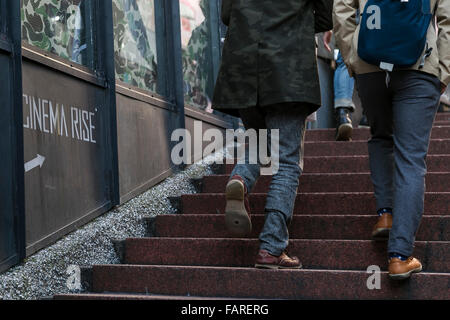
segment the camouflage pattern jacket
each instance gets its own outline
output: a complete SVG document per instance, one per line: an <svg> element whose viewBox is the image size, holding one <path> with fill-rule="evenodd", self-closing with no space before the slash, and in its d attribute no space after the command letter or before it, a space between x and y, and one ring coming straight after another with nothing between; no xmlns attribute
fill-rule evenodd
<svg viewBox="0 0 450 320"><path fill-rule="evenodd" d="M315 52L315 33L332 30L332 16L333 0L287 0L279 1L257 0L222 0L222 20L228 28L223 50L222 61L213 97L213 108L236 116L239 109L255 106L264 106L286 102L305 102L311 105L311 114L321 105L316 57Z"/></svg>
<svg viewBox="0 0 450 320"><path fill-rule="evenodd" d="M86 53L87 50L86 37L84 33L83 8L83 0L66 0L62 1L46 0L35 1L29 0L22 0L21 7L22 33L22 37L24 41L43 50L50 52L64 58L80 64L87 65L88 63Z"/></svg>

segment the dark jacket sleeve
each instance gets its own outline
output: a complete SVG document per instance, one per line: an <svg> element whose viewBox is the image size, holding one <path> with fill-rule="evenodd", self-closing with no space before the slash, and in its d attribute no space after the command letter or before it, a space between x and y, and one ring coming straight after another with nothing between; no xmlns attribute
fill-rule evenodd
<svg viewBox="0 0 450 320"><path fill-rule="evenodd" d="M229 25L230 17L231 14L232 0L222 0L221 17L222 22L227 26Z"/></svg>
<svg viewBox="0 0 450 320"><path fill-rule="evenodd" d="M318 33L328 31L333 29L333 20L332 16L333 10L333 0L313 0L314 5L315 17L315 32Z"/></svg>

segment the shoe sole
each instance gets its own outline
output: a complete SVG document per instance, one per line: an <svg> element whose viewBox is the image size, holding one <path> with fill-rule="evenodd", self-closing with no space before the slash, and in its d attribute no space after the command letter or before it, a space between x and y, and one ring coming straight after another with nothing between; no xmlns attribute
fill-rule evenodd
<svg viewBox="0 0 450 320"><path fill-rule="evenodd" d="M337 138L336 136L336 141L351 141L353 129L353 126L350 124L346 123L339 126L338 131Z"/></svg>
<svg viewBox="0 0 450 320"><path fill-rule="evenodd" d="M244 199L245 195L245 188L242 182L236 180L232 180L227 184L226 189L226 197L225 218L225 222L227 230L236 235L240 236L244 236L249 234L252 230L252 226L250 218L245 207Z"/></svg>
<svg viewBox="0 0 450 320"><path fill-rule="evenodd" d="M386 240L389 238L389 234L391 229L389 228L377 228L372 234L372 239L375 240Z"/></svg>
<svg viewBox="0 0 450 320"><path fill-rule="evenodd" d="M257 264L255 264L255 268L264 269L276 270L279 269L301 269L302 267L302 265L297 266L293 267L285 267L277 265L258 264Z"/></svg>
<svg viewBox="0 0 450 320"><path fill-rule="evenodd" d="M422 266L419 266L421 267L409 271L409 272L404 273L400 274L389 274L389 277L393 280L404 280L410 278L410 276L414 273L418 273L422 271Z"/></svg>

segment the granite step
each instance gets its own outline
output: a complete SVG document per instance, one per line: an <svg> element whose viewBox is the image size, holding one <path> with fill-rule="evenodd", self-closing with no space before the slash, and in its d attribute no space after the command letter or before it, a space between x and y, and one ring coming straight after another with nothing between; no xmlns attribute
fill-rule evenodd
<svg viewBox="0 0 450 320"><path fill-rule="evenodd" d="M361 155L368 155L368 143L364 141L337 142L323 141L318 141L314 142L305 142L304 157L330 156ZM430 141L430 144L428 154L433 155L439 155L450 154L450 139L435 139Z"/></svg>
<svg viewBox="0 0 450 320"><path fill-rule="evenodd" d="M440 112L436 114L435 121L450 121L450 112Z"/></svg>
<svg viewBox="0 0 450 320"><path fill-rule="evenodd" d="M260 243L258 239L232 239L210 238L132 238L124 240L123 264L132 265L159 265L237 267L253 267ZM387 243L382 241L354 240L326 240L296 239L290 238L288 249L290 255L299 257L304 269L365 270L371 265L377 265L385 269L387 268ZM447 272L450 268L450 242L440 241L416 241L413 255L419 259L422 263L424 271L433 272Z"/></svg>
<svg viewBox="0 0 450 320"><path fill-rule="evenodd" d="M372 229L378 218L375 214L370 215L298 215L293 219L289 228L289 233L292 238L301 239L330 239L353 240L371 240L371 235ZM215 214L213 215L177 215L169 214L146 219L149 236L159 237L214 238L235 238L235 236L227 231L224 221L224 216ZM445 216L424 216L415 239L419 241L450 241L450 215ZM253 230L246 238L258 238L260 232L263 226L265 215L251 215Z"/></svg>
<svg viewBox="0 0 450 320"><path fill-rule="evenodd" d="M369 173L337 173L335 174L329 173L327 174L303 174L299 181L298 192L310 193L319 192L373 192L373 184ZM210 193L224 193L226 185L229 179L229 175L212 175L203 177L198 183L199 192ZM445 192L450 190L450 172L441 173L428 173L425 180L426 184L426 190L429 192ZM256 183L252 191L254 193L267 193L272 177L270 176L261 176Z"/></svg>
<svg viewBox="0 0 450 320"><path fill-rule="evenodd" d="M366 155L362 155L358 156L329 156L307 157L304 158L304 173L366 173L370 172L369 161L369 157ZM428 155L426 160L428 172L450 172L450 155ZM228 164L224 160L223 164L213 164L212 169L215 174L230 174L235 165L234 163Z"/></svg>
<svg viewBox="0 0 450 320"><path fill-rule="evenodd" d="M424 299L437 299L446 300L450 299L450 273L434 273L424 272L414 275L407 281L390 281L385 271L370 273L366 271L334 270L263 270L252 268L230 267L175 266L115 265L94 265L92 275L92 292L97 293L112 292L186 296L221 297L273 299ZM380 282L379 286L371 280L379 274ZM367 286L368 282L378 286Z"/></svg>
<svg viewBox="0 0 450 320"><path fill-rule="evenodd" d="M333 214L371 214L376 211L376 206L374 194L369 192L355 192L349 193L341 192L339 193L301 193L297 194L294 207L294 214ZM180 199L178 211L184 214L219 214L224 213L225 205L225 194L202 193L204 194L192 194L182 195ZM450 192L440 192L436 193L428 192L425 195L425 204L424 211L426 215L450 215ZM267 195L262 193L253 193L249 195L250 209L252 214L264 214L265 201Z"/></svg>
<svg viewBox="0 0 450 320"><path fill-rule="evenodd" d="M305 141L309 142L314 141L335 141L336 133L336 129L311 129L306 131ZM450 139L450 126L434 126L432 130L431 139ZM366 128L353 128L352 139L354 141L368 141L370 138L370 129Z"/></svg>

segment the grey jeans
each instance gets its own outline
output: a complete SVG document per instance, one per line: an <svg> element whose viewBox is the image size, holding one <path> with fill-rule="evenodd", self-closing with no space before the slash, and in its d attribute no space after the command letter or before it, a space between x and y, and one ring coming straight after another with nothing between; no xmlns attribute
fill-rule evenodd
<svg viewBox="0 0 450 320"><path fill-rule="evenodd" d="M390 233L388 245L388 252L410 256L413 251L415 238L424 210L426 159L433 122L439 105L440 93L440 82L437 77L416 71L395 71L391 73L389 86L386 85L386 74L382 72L357 75L357 85L362 104L371 128L371 138L368 143L371 175L374 187L377 209L386 208L393 208L393 225Z"/></svg>
<svg viewBox="0 0 450 320"><path fill-rule="evenodd" d="M299 178L303 170L303 156L306 119L311 112L308 105L288 103L264 107L254 107L240 110L240 115L246 129L279 129L279 167L277 173L273 175L265 205L265 223L259 237L261 250L266 250L271 254L277 256L281 255L288 245L289 237L288 228L291 221L299 182ZM247 189L250 193L260 175L260 164L248 164L248 152L246 152L246 163L236 165L230 176L239 175L244 179Z"/></svg>

